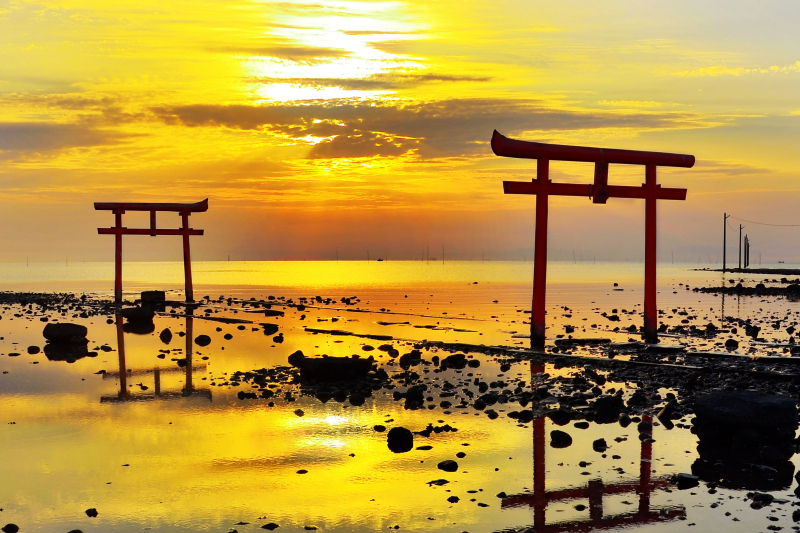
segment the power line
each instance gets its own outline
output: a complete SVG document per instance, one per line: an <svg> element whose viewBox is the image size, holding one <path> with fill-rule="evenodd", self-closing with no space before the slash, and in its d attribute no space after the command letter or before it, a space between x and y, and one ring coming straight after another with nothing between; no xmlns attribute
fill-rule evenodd
<svg viewBox="0 0 800 533"><path fill-rule="evenodd" d="M729 218L733 218L733 219L754 224L767 226L778 227L800 227L800 224L774 224L758 222L753 221L749 220L743 219L729 215Z"/></svg>

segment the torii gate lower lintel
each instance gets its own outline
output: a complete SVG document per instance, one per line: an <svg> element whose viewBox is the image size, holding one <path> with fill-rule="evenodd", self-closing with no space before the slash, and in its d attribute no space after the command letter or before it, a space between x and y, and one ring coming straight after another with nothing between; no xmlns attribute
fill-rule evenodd
<svg viewBox="0 0 800 533"><path fill-rule="evenodd" d="M188 217L194 212L204 212L208 210L208 198L192 204L174 203L143 203L121 202L95 202L94 206L96 210L111 210L115 216L115 226L110 228L98 228L98 234L110 234L115 235L115 302L120 303L122 299L122 235L147 235L151 236L164 235L182 236L185 279L185 293L186 301L193 302L193 290L189 236L205 234L203 229L194 229L189 226ZM150 228L129 228L122 226L122 215L127 211L150 211ZM156 227L156 214L160 211L180 213L183 227L175 229L160 229Z"/></svg>
<svg viewBox="0 0 800 533"><path fill-rule="evenodd" d="M594 203L605 203L609 197L645 199L645 290L643 335L646 342L656 342L658 323L656 296L657 230L656 219L656 200L685 200L687 189L663 188L657 182L657 166L692 168L696 159L691 155L549 144L508 139L495 130L491 142L492 151L499 156L537 160L537 178L529 182L503 181L504 194L536 194L535 248L534 253L534 281L531 320L531 347L543 347L545 339L545 312L548 212L550 195L591 197ZM549 178L549 164L551 160L595 163L594 184L553 183ZM641 187L631 186L608 185L608 167L610 163L641 165L645 166L645 182Z"/></svg>

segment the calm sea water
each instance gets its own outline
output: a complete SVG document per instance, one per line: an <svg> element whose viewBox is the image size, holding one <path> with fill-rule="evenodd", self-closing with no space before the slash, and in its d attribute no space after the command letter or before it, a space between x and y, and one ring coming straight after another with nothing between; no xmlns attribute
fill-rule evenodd
<svg viewBox="0 0 800 533"><path fill-rule="evenodd" d="M532 263L513 262L372 262L195 262L195 295L254 297L360 297L357 314L336 303L300 311L288 306L284 317L266 317L220 301L207 305L212 316L242 319L241 325L157 315L153 334L121 333L102 316L85 319L67 312L49 317L88 326L90 345L99 355L70 362L27 353L27 346L43 347L41 314L25 314L18 305L3 308L0 329L0 523L16 522L24 532L240 531L257 531L268 522L278 523L281 531L305 531L308 526L324 531L483 531L524 530L534 522L530 506L503 507L497 493L526 494L533 488L532 428L504 416L492 421L474 409L450 410L435 403L429 409L407 410L388 393L376 393L361 406L300 396L284 398L291 386L281 385L272 407L264 400L239 400L237 394L250 386L228 382L235 372L286 365L288 355L299 349L308 355L349 356L381 341L310 333L305 328L338 329L362 335L389 335L402 354L423 339L524 347L531 293ZM550 263L548 293L548 335L553 337L571 323L581 335L629 339L598 319L601 310L621 309L620 327L641 323L643 264L622 263ZM575 441L569 449L547 449L547 490L582 487L592 478L608 483L635 482L640 471L641 445L633 428L606 458L592 451L592 440L602 437L610 442L621 433L615 424L570 431ZM653 510L682 508L687 520L632 521L625 527L674 532L695 523L700 531L717 530L722 513L707 510L721 499L740 521L725 521L725 529L744 532L766 529L765 517L750 512L740 493L720 490L717 495L653 492L648 503ZM77 291L109 298L113 283L112 263L0 265L0 285L6 290ZM720 283L721 274L689 270L696 265L663 265L659 271L660 309L689 308L711 322L724 314L747 315L767 303L732 301L686 291L686 284ZM697 441L689 431L655 429L652 466L654 478L691 471ZM183 272L181 263L125 263L125 294L133 300L141 289L171 289L175 300L182 295ZM459 429L416 440L433 448L395 455L387 449L385 434L372 429L376 423L418 430L446 423ZM584 499L565 499L549 503L545 518L556 529L590 520ZM482 363L473 376L484 380L531 379L529 364L517 363L505 371L493 357L475 355ZM640 501L634 492L607 495L603 503L605 516L628 516ZM464 451L458 472L444 473L435 465ZM283 342L263 333L260 322L278 324ZM433 384L465 377L450 370L430 379ZM212 337L211 345L199 348L190 341L200 333ZM399 371L382 352L377 361L391 372ZM168 345L157 334L166 327L176 334ZM85 516L88 508L98 509L97 519ZM784 512L777 524L791 526ZM445 477L447 486L428 485ZM177 364L189 356L188 367Z"/></svg>

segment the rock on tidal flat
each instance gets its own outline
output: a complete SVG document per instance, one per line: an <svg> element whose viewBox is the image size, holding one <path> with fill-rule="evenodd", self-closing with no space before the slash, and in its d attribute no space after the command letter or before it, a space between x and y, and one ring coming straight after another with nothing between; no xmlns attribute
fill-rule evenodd
<svg viewBox="0 0 800 533"><path fill-rule="evenodd" d="M797 415L795 400L792 398L749 391L718 391L697 398L694 409L697 417L719 424L734 426L765 427L773 427L786 424L795 424Z"/></svg>
<svg viewBox="0 0 800 533"><path fill-rule="evenodd" d="M165 328L160 334L159 337L161 341L165 344L169 344L171 341L173 336L171 331L169 328Z"/></svg>
<svg viewBox="0 0 800 533"><path fill-rule="evenodd" d="M554 448L564 448L569 447L572 443L572 437L567 433L563 431L558 430L554 430L550 432L551 439L550 446Z"/></svg>
<svg viewBox="0 0 800 533"><path fill-rule="evenodd" d="M356 392L354 392L350 394L349 399L350 403L355 406L360 406L364 404L366 399L364 395L360 393Z"/></svg>
<svg viewBox="0 0 800 533"><path fill-rule="evenodd" d="M98 512L97 512L96 508L90 508L85 511L85 512L88 517L92 517L93 518L98 516Z"/></svg>
<svg viewBox="0 0 800 533"><path fill-rule="evenodd" d="M127 308L123 308L119 313L122 317L132 322L147 322L152 321L155 314L151 308L147 307L131 307Z"/></svg>
<svg viewBox="0 0 800 533"><path fill-rule="evenodd" d="M4 526L1 530L5 533L16 533L19 531L19 527L13 523L9 523Z"/></svg>
<svg viewBox="0 0 800 533"><path fill-rule="evenodd" d="M453 460L446 460L438 463L437 468L444 471L449 472L454 472L458 470L458 463Z"/></svg>
<svg viewBox="0 0 800 533"><path fill-rule="evenodd" d="M680 473L675 477L675 481L679 490L684 490L695 487L699 485L699 478L693 475L685 473Z"/></svg>
<svg viewBox="0 0 800 533"><path fill-rule="evenodd" d="M155 290L151 290L147 291L141 291L141 301L144 303L161 303L165 302L166 298L165 291Z"/></svg>
<svg viewBox="0 0 800 533"><path fill-rule="evenodd" d="M86 336L88 332L87 328L83 325L67 323L48 323L43 330L43 336L49 341L55 343L80 343L84 344L88 343Z"/></svg>
<svg viewBox="0 0 800 533"><path fill-rule="evenodd" d="M390 430L387 435L387 445L390 450L395 453L404 453L410 451L413 447L413 435L411 431L402 427L395 427Z"/></svg>
<svg viewBox="0 0 800 533"><path fill-rule="evenodd" d="M559 409L548 412L547 415L551 420L555 424L561 426L568 424L570 420L570 416L564 409Z"/></svg>
<svg viewBox="0 0 800 533"><path fill-rule="evenodd" d="M279 331L279 326L275 324L267 323L262 323L261 326L262 326L264 335L273 335Z"/></svg>
<svg viewBox="0 0 800 533"><path fill-rule="evenodd" d="M203 347L208 346L211 342L211 338L207 335L198 335L194 340L195 344L196 344L201 347Z"/></svg>

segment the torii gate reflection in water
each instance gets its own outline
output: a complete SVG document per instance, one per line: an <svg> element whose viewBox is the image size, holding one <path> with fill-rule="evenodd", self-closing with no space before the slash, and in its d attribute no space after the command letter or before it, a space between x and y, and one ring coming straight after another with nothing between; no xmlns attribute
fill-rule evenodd
<svg viewBox="0 0 800 533"><path fill-rule="evenodd" d="M193 308L187 308L187 313L185 317L185 365L183 369L179 367L166 369L157 367L143 370L132 370L127 368L125 348L123 317L117 312L115 317L117 338L119 366L119 373L107 372L103 373L103 379L119 377L119 393L114 396L101 396L100 403L116 403L133 401L162 400L182 397L197 396L205 397L212 401L211 389L205 388L196 388L193 383L193 372L207 369L205 364L197 365L193 363L193 354L194 350L193 339ZM127 379L135 375L140 375L153 373L153 382L154 391L153 395L137 394L131 394L128 388ZM185 371L185 383L180 393L162 391L161 384L161 373Z"/></svg>
<svg viewBox="0 0 800 533"><path fill-rule="evenodd" d="M110 234L115 235L115 302L119 304L122 300L122 235L174 235L183 237L183 251L185 282L185 297L187 302L193 302L193 288L191 268L190 243L189 237L203 235L205 230L189 228L188 217L194 212L204 212L208 210L208 198L199 202L191 204L173 203L144 203L122 202L95 202L94 206L96 210L111 210L115 216L115 226L110 228L98 228L98 234ZM129 228L122 226L122 215L127 211L150 211L150 228ZM180 214L182 221L182 227L175 229L157 229L156 224L156 212L176 212Z"/></svg>
<svg viewBox="0 0 800 533"><path fill-rule="evenodd" d="M558 533L587 532L596 530L609 529L677 519L685 516L685 509L681 506L674 506L651 509L650 498L652 490L669 485L670 475L651 479L652 442L641 442L640 471L638 480L625 481L606 485L601 479L590 480L585 487L550 490L546 490L545 429L545 417L537 417L532 420L533 444L533 492L507 496L501 500L501 508L525 506L533 507L534 529L536 533ZM550 501L589 498L589 520L556 523L548 525L546 519L546 510ZM603 505L603 495L620 494L635 491L639 497L638 508L635 512L604 516ZM531 377L544 372L544 363L537 361L531 361ZM644 415L643 420L652 422L652 416ZM530 383L534 388L534 379Z"/></svg>
<svg viewBox="0 0 800 533"><path fill-rule="evenodd" d="M550 195L591 197L594 203L605 204L608 198L634 198L645 199L645 286L643 335L646 342L657 342L658 315L656 300L656 272L657 250L656 201L661 199L672 200L686 200L686 189L662 188L657 182L657 166L665 166L691 168L695 162L694 156L690 155L548 144L508 139L495 130L491 142L493 152L499 156L537 160L537 178L529 182L503 181L505 194L536 194L536 207L534 277L531 323L531 343L533 348L543 348L545 340L545 314L548 208ZM595 163L594 184L583 184L552 183L549 177L549 164L551 160ZM646 181L641 187L608 185L608 167L610 163L619 164L644 165Z"/></svg>

